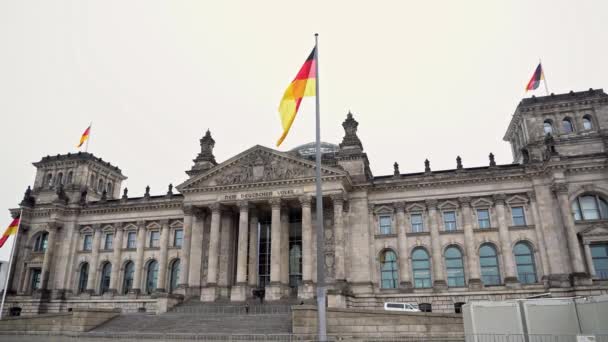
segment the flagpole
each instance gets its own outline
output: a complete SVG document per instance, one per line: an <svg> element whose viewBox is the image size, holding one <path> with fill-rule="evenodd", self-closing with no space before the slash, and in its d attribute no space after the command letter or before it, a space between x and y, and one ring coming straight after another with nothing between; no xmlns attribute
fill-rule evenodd
<svg viewBox="0 0 608 342"><path fill-rule="evenodd" d="M12 264L12 260L14 255L15 247L19 235L22 219L22 213L23 209L20 210L19 219L19 223L17 227L17 231L14 237L13 245L11 251L9 259L9 264L6 276L5 285L3 292L2 299L0 306L0 320L2 319L5 300L7 291L8 291L8 286L11 273Z"/></svg>
<svg viewBox="0 0 608 342"><path fill-rule="evenodd" d="M89 142L91 138L92 125L92 121L91 121L89 126L89 130L87 139L85 147L85 152L89 152L88 151Z"/></svg>
<svg viewBox="0 0 608 342"><path fill-rule="evenodd" d="M324 251L325 243L323 223L323 203L321 177L321 157L320 134L320 116L319 83L318 33L315 33L315 64L316 122L316 166L315 170L316 180L316 214L317 228L316 232L317 242L317 301L318 342L327 342L326 323L326 309L325 305L326 301L325 284L325 255Z"/></svg>
<svg viewBox="0 0 608 342"><path fill-rule="evenodd" d="M546 77L544 74L544 69L543 69L541 60L539 57L539 65L541 65L541 71L544 84L547 97L549 94L549 92L547 84Z"/></svg>

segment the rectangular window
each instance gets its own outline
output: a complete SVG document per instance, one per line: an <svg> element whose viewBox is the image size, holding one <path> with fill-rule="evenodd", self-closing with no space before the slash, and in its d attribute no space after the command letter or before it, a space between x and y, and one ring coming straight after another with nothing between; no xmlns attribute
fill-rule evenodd
<svg viewBox="0 0 608 342"><path fill-rule="evenodd" d="M382 215L379 217L380 233L381 234L391 234L392 232L392 217L389 215Z"/></svg>
<svg viewBox="0 0 608 342"><path fill-rule="evenodd" d="M92 249L92 235L88 234L86 235L84 235L83 250L84 251L91 251Z"/></svg>
<svg viewBox="0 0 608 342"><path fill-rule="evenodd" d="M456 218L456 213L453 211L447 211L443 213L445 230L448 231L453 231L457 229Z"/></svg>
<svg viewBox="0 0 608 342"><path fill-rule="evenodd" d="M513 225L516 226L525 226L526 224L525 216L523 207L513 207L512 209L511 207L512 213Z"/></svg>
<svg viewBox="0 0 608 342"><path fill-rule="evenodd" d="M424 230L422 214L418 213L419 214L411 214L410 218L411 224L411 228L412 232L423 232Z"/></svg>
<svg viewBox="0 0 608 342"><path fill-rule="evenodd" d="M151 230L150 235L149 247L159 247L160 232L158 231L152 231Z"/></svg>
<svg viewBox="0 0 608 342"><path fill-rule="evenodd" d="M112 233L108 233L105 235L104 246L104 250L111 250L113 247L113 235Z"/></svg>
<svg viewBox="0 0 608 342"><path fill-rule="evenodd" d="M182 246L183 238L183 230L181 229L176 229L174 233L174 237L173 246L177 247L181 247Z"/></svg>
<svg viewBox="0 0 608 342"><path fill-rule="evenodd" d="M127 249L135 249L136 247L136 232L132 231L129 231L127 237Z"/></svg>
<svg viewBox="0 0 608 342"><path fill-rule="evenodd" d="M489 228L490 228L490 221L489 210L487 209L477 209L478 226L482 229Z"/></svg>
<svg viewBox="0 0 608 342"><path fill-rule="evenodd" d="M41 269L37 268L36 269L32 269L31 282L31 289L34 290L40 289L41 271Z"/></svg>

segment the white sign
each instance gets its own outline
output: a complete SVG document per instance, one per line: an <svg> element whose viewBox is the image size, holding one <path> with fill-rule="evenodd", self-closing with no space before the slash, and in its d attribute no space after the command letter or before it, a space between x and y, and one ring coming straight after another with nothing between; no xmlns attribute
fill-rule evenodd
<svg viewBox="0 0 608 342"><path fill-rule="evenodd" d="M269 198L282 197L289 197L299 195L304 193L301 189L289 189L287 190L273 190L254 192L239 193L220 195L218 199L220 201L227 201L250 200L265 199Z"/></svg>

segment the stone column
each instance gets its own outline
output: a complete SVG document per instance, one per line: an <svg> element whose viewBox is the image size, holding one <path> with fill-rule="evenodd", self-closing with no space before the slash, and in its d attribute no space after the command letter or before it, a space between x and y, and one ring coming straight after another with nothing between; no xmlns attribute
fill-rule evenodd
<svg viewBox="0 0 608 342"><path fill-rule="evenodd" d="M272 214L271 215L271 261L270 284L266 286L265 297L269 300L277 300L282 297L281 274L280 275L281 267L281 261L280 257L281 253L281 203L280 199L276 198L270 201Z"/></svg>
<svg viewBox="0 0 608 342"><path fill-rule="evenodd" d="M436 289L445 289L447 285L445 281L441 247L439 231L439 224L440 220L438 216L439 214L437 210L437 200L427 200L426 203L428 209L430 221L430 230L432 254L432 265L434 278L433 287Z"/></svg>
<svg viewBox="0 0 608 342"><path fill-rule="evenodd" d="M192 224L194 212L194 207L191 205L184 205L183 208L184 215L183 224L183 240L181 249L180 268L180 283L182 284L177 285L183 290L184 294L188 294L188 285L190 266L190 257L192 237Z"/></svg>
<svg viewBox="0 0 608 342"><path fill-rule="evenodd" d="M211 218L210 237L208 255L207 286L201 289L201 301L214 301L217 297L217 291L218 271L219 259L220 229L221 213L220 209L221 207L219 203L214 203L209 206L211 213Z"/></svg>
<svg viewBox="0 0 608 342"><path fill-rule="evenodd" d="M398 238L398 243L399 267L400 287L406 289L412 289L412 284L410 278L408 258L407 241L406 230L405 207L405 203L401 202L395 203L397 232Z"/></svg>
<svg viewBox="0 0 608 342"><path fill-rule="evenodd" d="M312 229L311 195L302 195L299 199L301 205L302 215L302 268L303 280L302 284L298 290L298 297L302 299L310 299L314 297L313 274Z"/></svg>
<svg viewBox="0 0 608 342"><path fill-rule="evenodd" d="M43 263L41 271L41 275L40 288L42 291L49 290L48 286L50 267L52 261L55 244L55 241L58 227L57 223L52 222L48 226L48 231L47 246L46 250L44 254Z"/></svg>
<svg viewBox="0 0 608 342"><path fill-rule="evenodd" d="M477 289L481 288L480 271L476 249L476 241L474 237L470 199L469 197L463 197L459 199L462 209L463 223L464 239L466 258L468 273L468 285L470 289Z"/></svg>
<svg viewBox="0 0 608 342"><path fill-rule="evenodd" d="M251 288L254 288L258 286L258 273L259 269L258 260L258 226L259 222L256 209L250 207L249 217L250 215L249 232L249 254L248 277L248 283Z"/></svg>
<svg viewBox="0 0 608 342"><path fill-rule="evenodd" d="M495 207L497 216L500 246L505 277L504 278L504 282L507 286L518 284L517 276L511 244L511 240L509 230L508 220L505 208L505 204L506 194L496 194L494 197Z"/></svg>
<svg viewBox="0 0 608 342"><path fill-rule="evenodd" d="M281 208L281 213L280 217L281 221L281 246L280 248L281 252L280 256L281 272L281 284L288 288L289 280L289 230L290 226L289 221L289 208L284 204Z"/></svg>
<svg viewBox="0 0 608 342"><path fill-rule="evenodd" d="M584 248L585 256L591 278L595 278L596 276L596 271L593 262L590 246L588 242L584 242Z"/></svg>
<svg viewBox="0 0 608 342"><path fill-rule="evenodd" d="M566 232L567 243L572 267L573 274L575 278L575 283L583 279L587 278L586 275L581 253L576 229L571 211L571 206L568 197L568 186L564 183L557 183L552 186L552 188L558 200L560 211Z"/></svg>
<svg viewBox="0 0 608 342"><path fill-rule="evenodd" d="M245 301L247 294L247 252L248 232L249 210L249 205L246 201L238 202L239 212L239 217L237 253L236 285L232 287L231 294L231 301Z"/></svg>
<svg viewBox="0 0 608 342"><path fill-rule="evenodd" d="M123 239L123 235L124 231L121 223L116 225L114 238L113 245L112 268L111 273L110 288L109 292L113 294L118 294L118 285L119 273L121 266L121 260Z"/></svg>
<svg viewBox="0 0 608 342"><path fill-rule="evenodd" d="M537 204L536 199L536 195L534 191L527 192L527 194L530 201L530 205L532 216L534 222L537 247L540 254L540 258L542 269L543 274L543 278L547 277L550 273L549 258L547 252L544 234L543 229L542 219L539 213Z"/></svg>
<svg viewBox="0 0 608 342"><path fill-rule="evenodd" d="M144 221L138 221L137 223L138 229L136 245L136 257L134 267L134 273L133 288L129 291L134 294L139 294L142 289L142 278L144 270L144 252L146 236L146 230Z"/></svg>
<svg viewBox="0 0 608 342"><path fill-rule="evenodd" d="M156 292L166 292L167 266L168 251L169 235L170 228L169 227L169 221L165 219L161 221L160 249L159 268L157 287Z"/></svg>
<svg viewBox="0 0 608 342"><path fill-rule="evenodd" d="M334 211L334 227L335 249L335 279L337 283L344 283L346 279L345 270L345 262L344 231L343 212L344 198L342 194L332 196L332 199Z"/></svg>
<svg viewBox="0 0 608 342"><path fill-rule="evenodd" d="M194 211L192 229L190 251L190 266L188 284L188 295L196 296L200 296L201 280L201 273L203 258L203 236L205 216L202 210L198 209Z"/></svg>
<svg viewBox="0 0 608 342"><path fill-rule="evenodd" d="M94 233L92 245L91 258L91 262L89 266L89 273L87 281L87 292L92 295L96 293L97 283L97 276L99 272L99 252L101 240L101 234L102 234L100 225L97 224L92 226Z"/></svg>

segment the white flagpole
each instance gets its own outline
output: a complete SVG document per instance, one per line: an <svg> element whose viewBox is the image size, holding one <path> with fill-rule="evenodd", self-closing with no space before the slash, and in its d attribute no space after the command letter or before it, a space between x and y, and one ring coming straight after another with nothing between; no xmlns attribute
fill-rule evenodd
<svg viewBox="0 0 608 342"><path fill-rule="evenodd" d="M14 237L13 244L10 255L8 264L8 268L6 276L5 285L3 292L2 299L0 306L0 319L1 321L2 317L4 306L6 295L8 290L8 286L10 278L12 265L12 261L14 254L15 250L15 246L19 235L21 223L22 221L22 213L23 209L20 210L19 219L19 223L17 229L17 231Z"/></svg>
<svg viewBox="0 0 608 342"><path fill-rule="evenodd" d="M316 232L317 242L317 292L318 334L318 342L327 342L326 323L326 311L325 304L326 300L325 285L325 257L324 248L325 244L323 222L323 202L321 176L321 157L320 134L320 116L319 85L319 69L318 46L318 33L315 33L315 70L316 126L316 167L315 171L316 179L316 214L317 228Z"/></svg>
<svg viewBox="0 0 608 342"><path fill-rule="evenodd" d="M542 67L542 63L540 57L539 60L539 64L541 67L541 77L542 75L547 97L549 94L549 90L547 85L546 76L544 74L544 68Z"/></svg>
<svg viewBox="0 0 608 342"><path fill-rule="evenodd" d="M88 152L89 140L90 142L91 136L92 126L92 122L91 120L88 130L88 134L86 143L85 148L85 152Z"/></svg>

